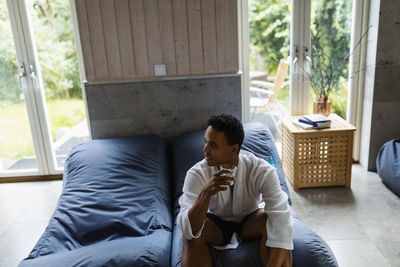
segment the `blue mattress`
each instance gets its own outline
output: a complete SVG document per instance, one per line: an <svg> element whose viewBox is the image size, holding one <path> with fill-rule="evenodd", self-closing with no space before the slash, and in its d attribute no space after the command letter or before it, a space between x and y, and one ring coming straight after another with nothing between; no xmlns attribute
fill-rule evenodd
<svg viewBox="0 0 400 267"><path fill-rule="evenodd" d="M65 167L63 189L55 211L51 218L48 226L28 257L21 262L19 266L170 266L170 249L172 234L172 218L170 208L169 172L167 162L165 143L161 138L153 135L125 138L90 141L73 148L66 162Z"/></svg>
<svg viewBox="0 0 400 267"><path fill-rule="evenodd" d="M180 209L178 201L181 194L183 185L187 170L196 163L204 158L203 151L204 143L203 139L205 131L197 131L184 134L177 138L174 147L173 156L174 178L174 227L171 256L171 266L180 266L183 242L182 238L182 234L176 223L176 217ZM307 267L311 266L316 267L321 266L338 266L335 257L326 242L304 224L294 211L292 210L294 221L294 239L293 266L298 267L302 266ZM253 153L257 156L266 160L276 167L282 189L289 195L289 204L291 204L290 195L287 186L280 158L270 131L263 124L257 123L244 124L245 137L242 148ZM210 250L213 260L214 266L261 266L259 255L259 241L254 242L245 242L239 245L238 249L219 251L211 247Z"/></svg>
<svg viewBox="0 0 400 267"><path fill-rule="evenodd" d="M400 197L400 139L394 139L387 142L381 147L376 160L376 164L378 173L382 180L394 193Z"/></svg>

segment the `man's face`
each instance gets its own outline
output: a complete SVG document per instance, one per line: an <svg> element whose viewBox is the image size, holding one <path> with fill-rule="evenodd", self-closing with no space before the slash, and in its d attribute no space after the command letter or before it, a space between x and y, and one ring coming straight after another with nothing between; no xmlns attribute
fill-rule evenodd
<svg viewBox="0 0 400 267"><path fill-rule="evenodd" d="M205 144L203 151L208 165L211 166L218 166L224 164L234 164L234 159L237 155L239 145L228 145L226 138L223 132L218 131L209 126L206 131L204 138Z"/></svg>

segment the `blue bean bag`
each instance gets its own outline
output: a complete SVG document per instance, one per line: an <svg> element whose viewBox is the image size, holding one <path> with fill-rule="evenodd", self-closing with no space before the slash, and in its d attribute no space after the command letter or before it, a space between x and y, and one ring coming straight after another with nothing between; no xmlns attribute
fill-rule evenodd
<svg viewBox="0 0 400 267"><path fill-rule="evenodd" d="M66 162L64 174L63 189L56 208L45 231L27 258L20 263L20 267L36 266L40 267L49 266L67 267L74 266L170 266L170 251L172 235L172 216L170 207L169 172L165 141L159 137L152 135L125 138L97 140L90 141L73 148Z"/></svg>
<svg viewBox="0 0 400 267"><path fill-rule="evenodd" d="M393 140L386 142L381 148L379 152L376 160L376 164L378 173L382 180L394 193L400 197L400 139L393 139Z"/></svg>
<svg viewBox="0 0 400 267"><path fill-rule="evenodd" d="M203 138L205 130L183 134L178 137L174 145L173 155L174 185L174 224L171 257L171 266L176 267L181 266L181 260L183 243L182 234L176 223L176 218L180 209L178 202L179 198L182 193L182 188L187 170L204 157L203 152L204 143ZM294 239L293 262L293 267L334 267L338 266L336 259L330 248L324 240L303 223L299 216L291 209L294 222ZM242 149L252 152L257 156L266 160L276 167L282 189L289 195L289 204L291 204L289 191L288 190L281 162L272 135L265 125L258 123L250 123L244 125L245 137ZM232 249L220 251L211 247L209 248L213 259L213 266L221 267L226 266L234 267L251 266L261 266L259 254L259 241L241 243L237 249Z"/></svg>

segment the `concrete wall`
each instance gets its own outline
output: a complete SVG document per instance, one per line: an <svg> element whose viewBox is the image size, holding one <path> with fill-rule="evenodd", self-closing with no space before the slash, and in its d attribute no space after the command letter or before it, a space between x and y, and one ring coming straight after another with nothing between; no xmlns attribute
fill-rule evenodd
<svg viewBox="0 0 400 267"><path fill-rule="evenodd" d="M369 23L372 27L368 35L367 54L366 75L363 108L363 124L362 133L360 163L369 170L376 170L375 162L377 154L381 146L387 141L391 139L400 137L400 11L400 1L396 0L371 0L369 19Z"/></svg>
<svg viewBox="0 0 400 267"><path fill-rule="evenodd" d="M93 139L98 139L154 133L164 137L173 137L181 133L205 128L209 115L224 113L230 113L241 120L241 77L239 73L232 75L221 75L212 77L180 78L164 80L157 80L110 83L88 83L84 85L87 102L91 133Z"/></svg>
<svg viewBox="0 0 400 267"><path fill-rule="evenodd" d="M204 128L210 115L221 113L230 113L242 119L241 76L238 72L238 29L237 0L208 0L204 1L172 0L73 0L76 14L79 38L85 73L84 91L87 103L87 110L92 139L96 139L153 133L165 137L173 137L183 132ZM166 64L166 75L155 77L154 64Z"/></svg>

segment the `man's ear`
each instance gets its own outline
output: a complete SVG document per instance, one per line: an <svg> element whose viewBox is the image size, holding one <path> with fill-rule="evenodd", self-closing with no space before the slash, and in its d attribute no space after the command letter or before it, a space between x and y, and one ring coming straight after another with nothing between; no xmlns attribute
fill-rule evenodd
<svg viewBox="0 0 400 267"><path fill-rule="evenodd" d="M232 146L232 152L236 154L237 154L239 150L239 146L240 145L236 144Z"/></svg>

